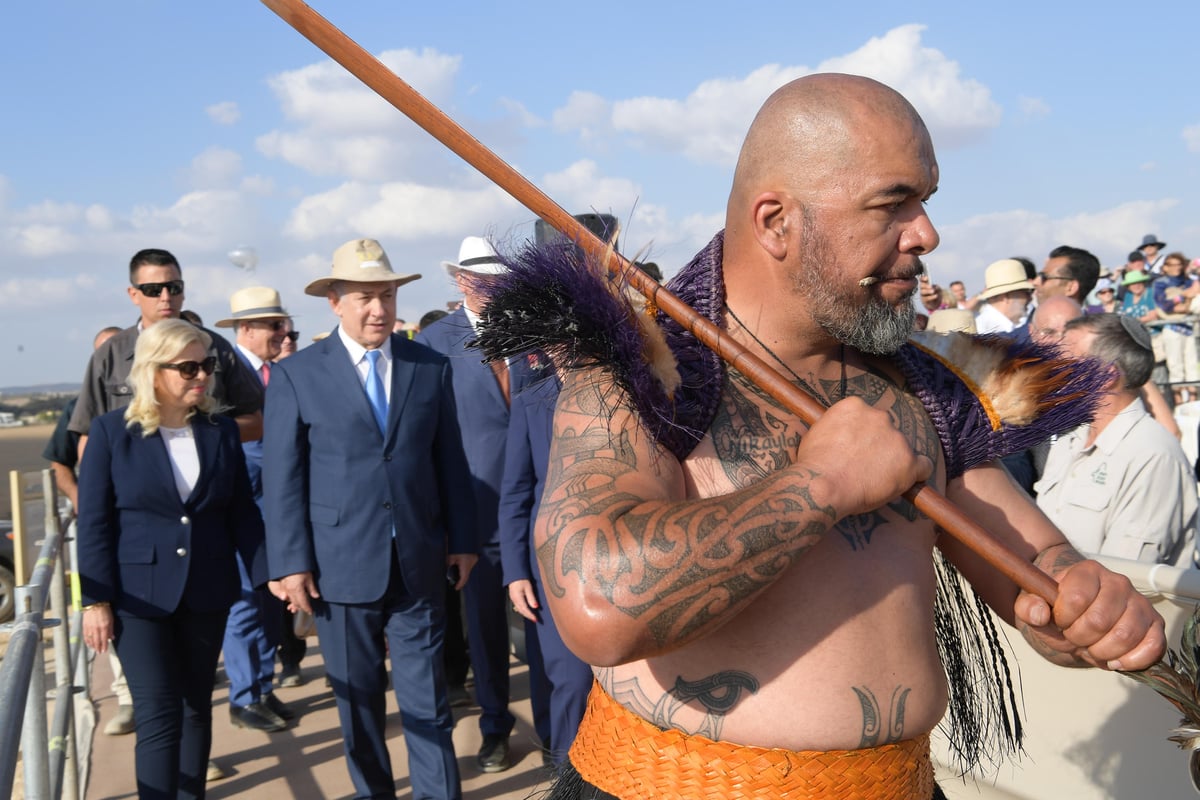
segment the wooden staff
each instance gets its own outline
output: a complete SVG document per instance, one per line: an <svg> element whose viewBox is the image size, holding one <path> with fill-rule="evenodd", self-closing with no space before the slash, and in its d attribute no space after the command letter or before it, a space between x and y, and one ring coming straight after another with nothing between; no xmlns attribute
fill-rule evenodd
<svg viewBox="0 0 1200 800"><path fill-rule="evenodd" d="M603 242L554 201L326 19L300 0L262 0L274 13L401 112L528 208L613 271L708 347L810 426L823 414L824 408L817 400L789 382L775 370ZM1057 584L1054 579L1004 546L933 488L920 483L903 494L919 510L1027 592L1038 595L1053 605L1057 597Z"/></svg>

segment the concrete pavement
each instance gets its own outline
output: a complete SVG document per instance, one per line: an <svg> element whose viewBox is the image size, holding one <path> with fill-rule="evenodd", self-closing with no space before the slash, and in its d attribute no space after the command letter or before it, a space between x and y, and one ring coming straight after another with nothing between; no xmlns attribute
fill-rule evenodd
<svg viewBox="0 0 1200 800"><path fill-rule="evenodd" d="M331 691L325 685L319 646L313 638L301 668L307 683L298 688L276 690L278 697L294 709L297 718L286 731L271 734L232 727L228 717L228 685L223 680L214 693L212 757L229 775L208 785L208 798L261 797L311 799L352 797L353 789L346 771L336 709ZM513 713L518 717L511 741L515 765L507 771L486 776L475 767L474 758L480 744L477 707L454 709L457 722L454 737L466 800L519 800L538 796L547 785L547 775L532 725L528 694L527 667L514 659L512 666ZM134 770L134 735L109 737L99 732L116 711L116 699L107 688L112 681L106 657L94 660L92 688L100 712L92 747L88 800L115 800L136 797ZM388 694L389 721L387 731L399 798L412 797L407 775L407 755L393 693Z"/></svg>

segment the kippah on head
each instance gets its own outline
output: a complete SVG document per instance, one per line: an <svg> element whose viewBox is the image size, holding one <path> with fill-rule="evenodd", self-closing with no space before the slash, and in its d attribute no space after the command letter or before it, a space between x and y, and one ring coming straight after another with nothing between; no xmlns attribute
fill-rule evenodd
<svg viewBox="0 0 1200 800"><path fill-rule="evenodd" d="M1137 319L1126 315L1120 315L1119 319L1123 328L1137 345L1148 351L1152 351L1153 348L1150 334L1144 325Z"/></svg>

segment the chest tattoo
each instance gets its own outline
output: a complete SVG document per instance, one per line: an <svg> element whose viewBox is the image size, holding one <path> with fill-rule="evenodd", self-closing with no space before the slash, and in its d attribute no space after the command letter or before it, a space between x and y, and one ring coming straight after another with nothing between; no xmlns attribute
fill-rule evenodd
<svg viewBox="0 0 1200 800"><path fill-rule="evenodd" d="M802 429L793 414L734 369L729 369L726 375L720 408L710 428L710 436L723 473L735 488L743 488L788 465L802 438ZM897 428L907 437L915 452L928 456L939 465L940 444L935 430L920 402L889 376L873 368L846 377L845 394L861 397L867 404L888 410ZM838 526L853 550L859 550L869 545L873 531L886 520L877 511L844 520ZM840 399L841 380L812 380L812 385L819 386L824 396L817 398L824 403ZM900 498L888 505L889 510L907 521L914 521L919 514L909 501Z"/></svg>

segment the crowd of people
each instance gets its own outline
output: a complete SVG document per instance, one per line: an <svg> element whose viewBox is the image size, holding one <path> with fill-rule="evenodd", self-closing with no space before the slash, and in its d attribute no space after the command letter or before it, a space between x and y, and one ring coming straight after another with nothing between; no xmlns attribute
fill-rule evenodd
<svg viewBox="0 0 1200 800"><path fill-rule="evenodd" d="M1079 551L1171 562L1190 552L1197 504L1191 470L1156 432L1145 392L1156 357L1145 323L1163 322L1164 362L1186 380L1197 353L1186 313L1199 289L1183 258L1149 236L1140 259L1102 281L1098 259L1078 247L1056 247L1040 273L1025 259L1003 259L986 268L980 293L922 283L922 260L939 242L925 205L941 179L931 140L920 116L900 94L870 79L831 74L802 77L774 92L753 121L736 166L724 229L669 285L733 338L814 394L828 411L808 426L737 371L704 354L694 335L664 325L685 379L668 394L614 381L615 365L559 363L559 353L537 350L487 362L467 346L478 335L494 285L512 266L487 238L469 235L444 267L463 297L455 311L412 326L396 318L397 293L421 275L396 271L379 241L358 237L333 250L330 273L303 288L337 315L337 328L302 349L276 288L246 287L229 299L234 342L183 318L183 270L170 252L144 249L131 260L129 296L141 313L136 324L98 342L64 431L63 469L79 468L76 501L85 642L99 653L116 649L128 688L120 731L134 731L139 797L201 797L220 770L211 760L213 673L224 650L232 724L273 733L295 716L273 689L299 680L303 621L314 620L356 797L396 796L383 722L389 673L402 718L413 797L461 798L451 707L479 705L479 771L500 772L512 766L508 608L524 619L534 721L557 798L807 796L875 796L936 797L928 734L960 696L944 673L933 618L940 556L1053 663L1135 671L1156 662L1165 648L1162 620L1128 582ZM1073 404L1024 492L995 458L1030 453L975 455L923 386L948 386L953 377L911 345L918 290L932 327L1058 343L1069 357L1103 363L1110 380L1096 409ZM1062 587L1055 602L1030 594L918 513L900 494L926 480ZM1130 539L1128 519L1155 513L1154 533ZM655 407L687 435L659 435ZM1154 321L1135 311L1144 294L1155 298ZM1192 492L1167 514L1164 491ZM1125 483L1153 473L1154 493Z"/></svg>

